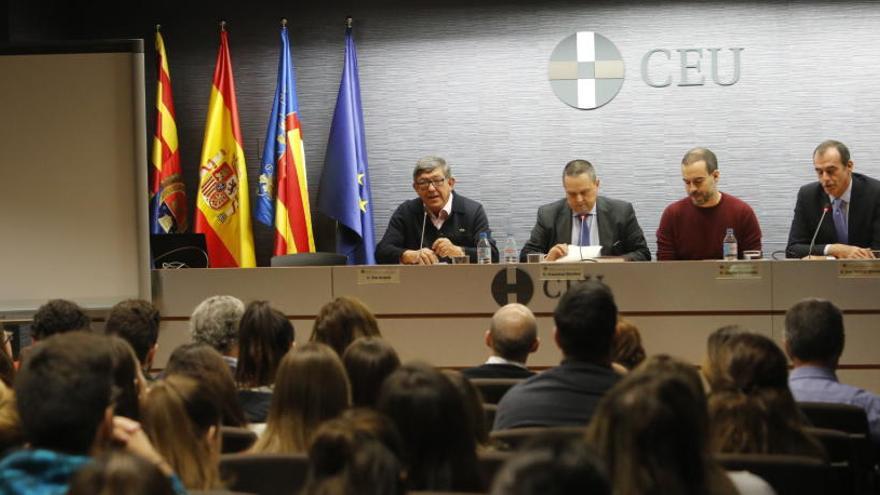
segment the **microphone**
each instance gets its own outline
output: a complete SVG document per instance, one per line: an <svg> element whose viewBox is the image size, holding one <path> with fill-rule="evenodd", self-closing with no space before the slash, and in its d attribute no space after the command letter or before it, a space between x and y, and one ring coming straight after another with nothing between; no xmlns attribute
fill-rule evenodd
<svg viewBox="0 0 880 495"><path fill-rule="evenodd" d="M808 256L812 256L812 250L815 244L815 242L823 221L826 215L830 209L830 204L826 203L823 207L821 216L819 221L817 225L811 241L808 252Z"/></svg>
<svg viewBox="0 0 880 495"><path fill-rule="evenodd" d="M426 223L427 215L428 214L427 210L423 204L423 221L421 229L421 233L419 250L423 249L424 245L424 239Z"/></svg>

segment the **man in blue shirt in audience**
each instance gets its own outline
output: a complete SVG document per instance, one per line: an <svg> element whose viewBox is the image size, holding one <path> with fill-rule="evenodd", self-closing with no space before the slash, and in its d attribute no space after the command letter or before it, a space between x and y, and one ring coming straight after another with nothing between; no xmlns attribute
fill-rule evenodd
<svg viewBox="0 0 880 495"><path fill-rule="evenodd" d="M839 383L835 371L844 348L844 329L842 313L835 305L828 301L817 299L806 299L791 307L786 313L784 347L795 367L789 376L789 386L796 400L802 402L819 402L849 404L863 408L866 412L872 439L875 444L880 444L880 397L863 389Z"/></svg>
<svg viewBox="0 0 880 495"><path fill-rule="evenodd" d="M510 389L499 403L493 430L532 426L586 426L601 398L621 377L612 370L610 354L617 320L617 307L610 289L599 281L589 280L573 286L562 296L554 312L554 339L565 357L560 365L528 379Z"/></svg>

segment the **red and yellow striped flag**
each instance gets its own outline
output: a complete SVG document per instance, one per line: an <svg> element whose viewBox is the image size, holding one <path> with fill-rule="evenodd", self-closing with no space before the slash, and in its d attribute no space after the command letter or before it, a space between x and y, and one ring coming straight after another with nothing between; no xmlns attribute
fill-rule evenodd
<svg viewBox="0 0 880 495"><path fill-rule="evenodd" d="M211 267L255 267L255 261L245 157L242 147L243 140L240 131L231 60L228 45L227 32L221 27L219 50L215 69L200 163L200 178L195 231L205 234Z"/></svg>
<svg viewBox="0 0 880 495"><path fill-rule="evenodd" d="M186 232L188 226L186 192L182 180L179 149L169 67L163 39L157 25L156 39L157 65L156 116L156 127L154 136L151 160L152 167L151 208L151 233L156 234L177 233Z"/></svg>

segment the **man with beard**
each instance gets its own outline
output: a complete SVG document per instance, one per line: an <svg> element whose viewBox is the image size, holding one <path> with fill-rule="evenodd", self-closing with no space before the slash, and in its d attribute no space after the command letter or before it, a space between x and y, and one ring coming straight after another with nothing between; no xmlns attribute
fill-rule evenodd
<svg viewBox="0 0 880 495"><path fill-rule="evenodd" d="M755 214L749 205L734 196L719 191L717 185L720 175L715 154L708 149L698 147L688 151L682 160L681 167L682 178L688 196L671 204L664 210L657 232L657 260L690 260L723 259L723 242L728 228L733 230L738 242L738 258L742 258L743 250L761 250L761 230Z"/></svg>

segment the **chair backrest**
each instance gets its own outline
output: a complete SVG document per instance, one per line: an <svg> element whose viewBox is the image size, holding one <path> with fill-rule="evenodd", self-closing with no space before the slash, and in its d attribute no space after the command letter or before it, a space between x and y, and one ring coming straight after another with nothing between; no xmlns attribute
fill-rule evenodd
<svg viewBox="0 0 880 495"><path fill-rule="evenodd" d="M220 460L220 470L222 478L227 484L230 490L252 493L258 495L297 495L304 484L308 468L308 460L305 454L222 454Z"/></svg>
<svg viewBox="0 0 880 495"><path fill-rule="evenodd" d="M837 485L839 493L862 493L861 489L855 489L864 485L869 476L869 468L861 465L856 449L855 441L846 433L836 430L822 428L808 427L803 430L821 442L826 452L830 464L838 479Z"/></svg>
<svg viewBox="0 0 880 495"><path fill-rule="evenodd" d="M489 451L478 453L478 467L481 475L486 485L487 491L491 486L496 474L507 461L513 457L515 453L511 452Z"/></svg>
<svg viewBox="0 0 880 495"><path fill-rule="evenodd" d="M493 404L483 404L483 408L485 420L487 425L487 431L491 431L494 424L494 420L497 413L497 405Z"/></svg>
<svg viewBox="0 0 880 495"><path fill-rule="evenodd" d="M227 426L221 426L220 430L221 436L221 453L225 454L242 452L250 448L257 441L257 434L246 428Z"/></svg>
<svg viewBox="0 0 880 495"><path fill-rule="evenodd" d="M273 267L298 266L323 266L346 265L348 260L346 256L336 253L317 252L313 253L301 253L282 255L272 257L269 264Z"/></svg>
<svg viewBox="0 0 880 495"><path fill-rule="evenodd" d="M586 427L576 426L558 426L556 427L527 427L493 431L490 435L491 439L501 448L505 448L511 450L517 450L530 440L536 437L542 436L571 437L583 438L586 433Z"/></svg>
<svg viewBox="0 0 880 495"><path fill-rule="evenodd" d="M832 493L841 493L835 483L836 479L830 465L814 457L769 454L715 454L716 459L727 471L748 471L762 478L770 484L778 495L820 495Z"/></svg>
<svg viewBox="0 0 880 495"><path fill-rule="evenodd" d="M866 412L861 407L846 404L815 402L798 402L799 407L815 427L832 429L854 434L868 435L869 431Z"/></svg>
<svg viewBox="0 0 880 495"><path fill-rule="evenodd" d="M481 393L484 403L489 404L498 404L505 393L513 386L525 380L526 379L496 378L477 378L469 380Z"/></svg>

